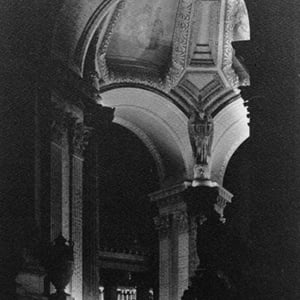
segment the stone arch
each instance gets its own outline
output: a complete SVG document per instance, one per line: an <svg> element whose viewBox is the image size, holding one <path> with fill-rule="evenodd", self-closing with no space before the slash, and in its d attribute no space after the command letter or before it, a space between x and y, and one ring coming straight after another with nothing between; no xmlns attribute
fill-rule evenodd
<svg viewBox="0 0 300 300"><path fill-rule="evenodd" d="M126 87L112 89L102 93L103 105L115 107L115 117L114 122L119 123L133 132L142 140L149 150L157 164L160 175L161 186L165 187L191 178L191 173L193 162L193 156L189 141L187 129L187 118L177 106L155 93L142 89Z"/></svg>

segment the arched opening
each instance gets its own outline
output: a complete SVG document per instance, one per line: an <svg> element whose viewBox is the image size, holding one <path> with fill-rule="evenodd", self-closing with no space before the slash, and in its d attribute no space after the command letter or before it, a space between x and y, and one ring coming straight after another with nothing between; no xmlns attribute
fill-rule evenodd
<svg viewBox="0 0 300 300"><path fill-rule="evenodd" d="M173 185L191 177L191 173L193 162L192 152L188 138L187 125L187 118L183 112L173 103L164 97L154 92L139 88L127 87L120 87L103 92L102 97L103 106L115 107L114 122L123 126L136 134L143 142L147 147L154 159L158 173L161 188Z"/></svg>
<svg viewBox="0 0 300 300"><path fill-rule="evenodd" d="M110 131L101 142L99 146L100 149L99 154L100 164L102 165L99 184L101 185L99 198L101 199L100 210L101 225L100 230L101 240L103 244L115 248L125 248L133 245L136 240L141 246L150 250L155 242L156 236L153 226L152 218L154 209L147 198L147 194L158 189L158 178L154 161L144 144L131 132L118 124L112 124Z"/></svg>
<svg viewBox="0 0 300 300"><path fill-rule="evenodd" d="M114 123L99 142L98 159L100 166L98 170L99 184L99 232L100 250L99 254L100 294L104 295L112 292L117 293L119 299L126 296L134 297L142 293L156 293L157 289L158 259L158 240L157 233L154 227L153 217L157 214L154 204L150 202L147 196L150 192L157 190L159 186L159 180L154 160L147 148L134 133L123 127Z"/></svg>

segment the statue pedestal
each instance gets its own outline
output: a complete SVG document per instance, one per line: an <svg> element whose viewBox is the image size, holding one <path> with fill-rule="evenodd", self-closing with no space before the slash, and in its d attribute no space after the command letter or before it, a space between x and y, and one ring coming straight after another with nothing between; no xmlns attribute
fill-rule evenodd
<svg viewBox="0 0 300 300"><path fill-rule="evenodd" d="M231 201L232 194L212 182L208 183L189 188L184 191L184 197L186 202L189 218L195 220L197 227L197 236L196 241L197 249L197 253L200 263L196 271L194 276L192 276L189 288L185 290L183 295L182 300L195 300L200 299L202 300L235 299L235 289L226 271L228 267L228 261L226 260L227 246L227 240L225 222L223 214L224 209L227 203Z"/></svg>
<svg viewBox="0 0 300 300"><path fill-rule="evenodd" d="M215 234L213 230L218 230L223 228L224 222L223 211L227 203L231 201L233 195L217 184L209 180L199 181L198 187L192 187L192 182L186 182L151 194L150 199L155 202L159 210L159 215L154 219L159 233L159 275L159 299L166 300L176 300L180 299L189 285L189 280L196 282L191 286L198 285L197 280L202 276L203 272L197 269L198 262L197 253L204 251L204 255L200 254L201 267L204 262L203 256L207 257L206 253L210 253L211 249L220 247L218 241L222 235L222 229L219 234ZM199 232L197 224L202 223L210 226L203 227L207 232L202 235L201 245L199 244L200 240ZM221 247L216 253L223 252ZM216 238L210 240L211 235ZM192 277L196 271L196 278ZM213 240L216 246L212 245ZM213 223L216 221L217 225Z"/></svg>

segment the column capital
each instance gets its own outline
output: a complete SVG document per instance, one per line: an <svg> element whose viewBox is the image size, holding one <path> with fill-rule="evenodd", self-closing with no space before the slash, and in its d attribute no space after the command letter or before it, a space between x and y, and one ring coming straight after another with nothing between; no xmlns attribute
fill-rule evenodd
<svg viewBox="0 0 300 300"><path fill-rule="evenodd" d="M182 210L178 210L173 213L173 220L177 226L179 233L186 232L188 231L189 227L189 219L188 214L186 210L180 209Z"/></svg>
<svg viewBox="0 0 300 300"><path fill-rule="evenodd" d="M159 232L160 237L163 237L168 235L171 224L171 215L169 214L161 214L161 215L154 217L154 223L156 227L156 228Z"/></svg>
<svg viewBox="0 0 300 300"><path fill-rule="evenodd" d="M79 157L83 157L84 151L86 148L93 130L93 128L85 125L83 122L77 122L75 121L72 128L72 150L73 154L79 156Z"/></svg>
<svg viewBox="0 0 300 300"><path fill-rule="evenodd" d="M63 135L65 134L72 123L73 122L73 118L71 113L66 111L63 107L60 107L54 104L51 108L51 113L50 111L51 117L51 141L58 145L62 145Z"/></svg>

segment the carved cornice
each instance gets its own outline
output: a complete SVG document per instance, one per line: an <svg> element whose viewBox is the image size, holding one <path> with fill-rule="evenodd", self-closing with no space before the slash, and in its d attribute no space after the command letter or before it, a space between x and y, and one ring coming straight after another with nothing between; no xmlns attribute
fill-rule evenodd
<svg viewBox="0 0 300 300"><path fill-rule="evenodd" d="M165 85L163 81L159 76L155 76L151 74L145 69L144 72L140 72L139 71L138 76L130 70L114 72L110 71L109 74L109 79L108 77L105 83L110 84L114 84L112 83L119 84L123 83L130 84L142 85L146 86L163 91L164 92L168 92L168 90L166 90Z"/></svg>

